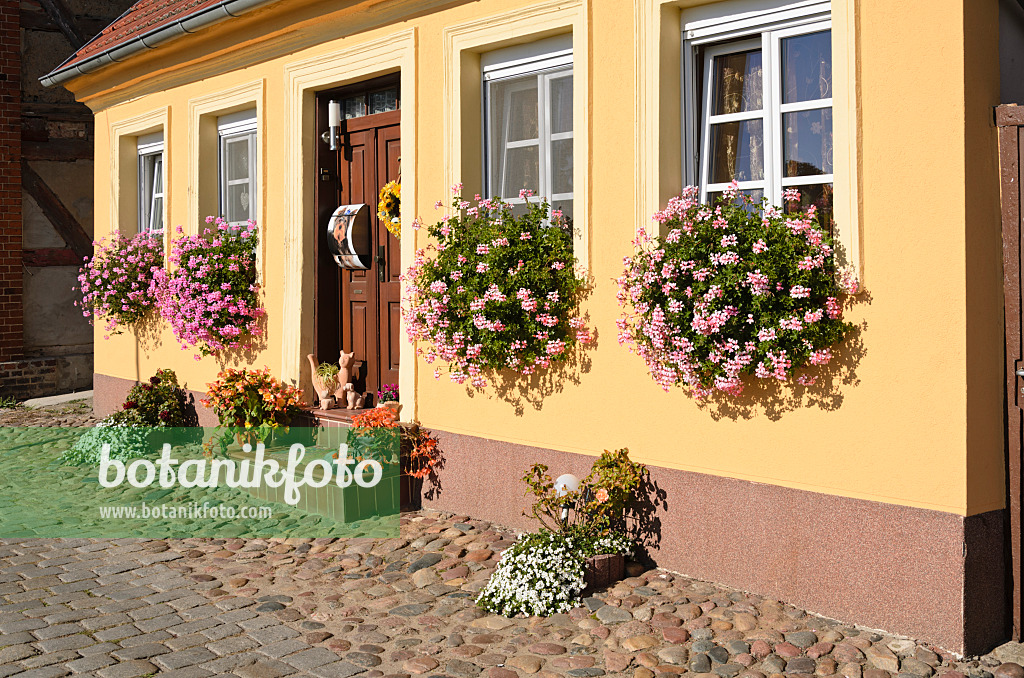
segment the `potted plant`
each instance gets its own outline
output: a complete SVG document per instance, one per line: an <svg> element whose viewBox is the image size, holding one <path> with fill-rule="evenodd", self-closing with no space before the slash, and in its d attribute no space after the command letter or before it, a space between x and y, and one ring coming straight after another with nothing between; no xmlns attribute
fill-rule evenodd
<svg viewBox="0 0 1024 678"><path fill-rule="evenodd" d="M387 407L394 411L396 418L401 413L402 405L399 401L398 384L385 384L377 393L378 407Z"/></svg>
<svg viewBox="0 0 1024 678"><path fill-rule="evenodd" d="M139 233L130 239L119 234L109 242L102 240L93 243L95 251L91 259L87 258L80 271L78 278L82 299L74 303L83 309L82 314L93 324L100 315L106 318L105 331L114 334L120 333L120 326L134 327L144 319L155 305L157 273L163 270L163 242L151 233Z"/></svg>
<svg viewBox="0 0 1024 678"><path fill-rule="evenodd" d="M666 391L678 384L700 403L715 395L721 398L739 396L750 379L784 382L806 367L829 364L833 348L854 326L842 319L843 302L859 290L853 272L836 266L834 242L818 222L813 204L806 212L788 211L740 194L735 182L710 204L701 204L697 187L688 187L653 218L660 223L662 235L654 236L641 229L635 241L636 253L625 259L625 272L617 279L623 315L618 321L619 342L643 358L653 379ZM783 197L792 209L799 205L800 191L787 188ZM801 385L812 385L817 377L804 372L795 379Z"/></svg>
<svg viewBox="0 0 1024 678"><path fill-rule="evenodd" d="M339 364L323 362L317 365L312 354L307 354L311 369L311 373L314 389L318 395L320 408L325 410L332 409L336 405L334 393L338 388L340 369Z"/></svg>
<svg viewBox="0 0 1024 678"><path fill-rule="evenodd" d="M170 261L173 265L170 271L161 269L155 273L156 300L162 317L167 320L183 349L194 347L199 351L197 358L218 353L227 349L247 346L264 331L260 321L266 313L260 302L257 279L256 252L258 233L256 222L251 220L242 229L233 226L220 217L207 217L206 222L211 225L201 234L186 236L181 226L176 227L179 237L172 242Z"/></svg>
<svg viewBox="0 0 1024 678"><path fill-rule="evenodd" d="M178 384L175 372L164 368L145 381L137 383L130 390L120 409L107 416L94 427L88 430L61 458L67 463L98 464L104 442L110 445L110 458L123 461L151 454L166 439L167 429L176 427L180 440L192 442L185 428L198 426L197 417L186 390ZM194 429L198 438L202 433Z"/></svg>
<svg viewBox="0 0 1024 678"><path fill-rule="evenodd" d="M391 408L382 407L369 410L353 417L353 425L348 434L349 452L357 459L372 458L385 463L398 463L400 480L400 506L418 506L421 488L424 480L436 474L443 464L443 457L439 448L439 441L430 431L420 426L418 422L403 424L397 421L397 415Z"/></svg>
<svg viewBox="0 0 1024 678"><path fill-rule="evenodd" d="M588 284L577 271L571 223L544 201L529 199L533 193L524 190L520 196L527 200L524 215L499 199L480 199L475 206L455 194L449 214L427 230L437 244L419 250L405 277L403 315L409 340L424 345L416 351L429 363L447 363L450 380L482 389L502 371L530 375L568 360L575 346L588 344L592 338L578 307ZM439 379L443 371L439 368L433 373Z"/></svg>
<svg viewBox="0 0 1024 678"><path fill-rule="evenodd" d="M613 452L605 451L594 464L591 474L573 486L552 479L545 464L535 464L522 478L536 498L530 514L541 523L539 532L525 534L503 554L498 566L477 599L477 604L488 611L509 616L518 614L547 615L567 611L577 605L584 590L607 586L623 576L624 556L632 554L632 541L625 530L625 509L645 480L648 472L644 465L629 460L627 448Z"/></svg>
<svg viewBox="0 0 1024 678"><path fill-rule="evenodd" d="M292 421L302 412L302 391L297 387L284 384L269 374L269 367L261 370L236 369L228 368L219 373L216 380L208 385L207 398L200 400L203 405L214 409L218 416L220 426L223 430L219 440L222 451L226 450L228 442L233 436L239 445L248 443L254 446L259 442L266 443L274 432L287 430Z"/></svg>

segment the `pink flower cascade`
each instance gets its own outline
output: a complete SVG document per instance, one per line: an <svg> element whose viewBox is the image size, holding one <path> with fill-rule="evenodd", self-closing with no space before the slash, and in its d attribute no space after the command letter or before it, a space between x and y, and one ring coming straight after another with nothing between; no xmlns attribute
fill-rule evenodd
<svg viewBox="0 0 1024 678"><path fill-rule="evenodd" d="M474 207L458 195L461 186L455 185L451 212L428 230L438 244L417 250L411 266L402 278L405 283L403 313L409 341L426 344L416 350L428 363L447 362L451 381L485 389L488 371L509 369L526 376L566 359L573 346L588 344L592 339L583 319L578 316L578 301L585 285L575 272L571 228L558 212L549 214L547 203L529 200L531 193L524 191L521 197L527 200L526 215L514 214L510 205L497 199L478 199ZM443 370L437 368L434 376L439 379Z"/></svg>
<svg viewBox="0 0 1024 678"><path fill-rule="evenodd" d="M717 391L735 397L744 390L743 376L785 381L807 365L823 366L834 358L830 347L840 341L853 326L842 321L842 296L856 294L859 285L851 271L837 271L831 237L819 226L814 205L802 213L782 210L740 195L735 183L712 205L699 204L697 187L689 187L654 216L665 236L652 236L641 228L634 242L638 253L624 259L625 272L618 279L618 301L625 311L617 323L620 342L644 360L653 379L667 392L674 384L684 387L700 402ZM789 189L784 197L792 204L799 200L799 193ZM800 375L797 383L812 385L816 376Z"/></svg>
<svg viewBox="0 0 1024 678"><path fill-rule="evenodd" d="M258 300L259 287L256 283L256 258L255 249L258 239L256 222L251 220L242 228L230 226L221 218L207 217L206 222L213 225L201 235L181 236L174 241L170 260L174 268L172 272L158 271L156 278L156 294L161 316L168 321L182 348L198 347L200 354L196 358L239 346L246 346L250 338L261 335L259 320L265 313ZM177 233L184 233L179 225Z"/></svg>
<svg viewBox="0 0 1024 678"><path fill-rule="evenodd" d="M104 240L94 242L94 255L91 259L87 257L78 277L82 300L74 303L81 308L84 317L94 324L98 316L106 318L105 331L118 334L121 325L133 325L142 319L155 304L154 292L155 276L163 268L163 245L159 237L146 233L141 233L130 239L120 234L108 242Z"/></svg>

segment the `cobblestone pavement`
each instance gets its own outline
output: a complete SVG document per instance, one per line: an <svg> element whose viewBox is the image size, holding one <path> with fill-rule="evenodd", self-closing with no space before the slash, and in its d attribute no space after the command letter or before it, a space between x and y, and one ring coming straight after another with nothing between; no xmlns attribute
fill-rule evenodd
<svg viewBox="0 0 1024 678"><path fill-rule="evenodd" d="M93 400L89 398L43 408L22 407L12 408L0 408L0 426L55 426L68 427L93 425L97 420L92 413Z"/></svg>
<svg viewBox="0 0 1024 678"><path fill-rule="evenodd" d="M584 600L584 606L549 618L508 619L481 612L473 602L514 534L470 517L421 512L403 515L400 538L368 539L0 540L0 676L94 675L104 677L228 675L248 678L302 675L376 678L403 675L503 678L532 675L545 678L613 675L652 678L685 674L697 678L808 678L812 676L854 678L1024 678L1022 646L1010 644L985 657L958 660L938 648L817 617L783 603L657 570L642 572Z"/></svg>

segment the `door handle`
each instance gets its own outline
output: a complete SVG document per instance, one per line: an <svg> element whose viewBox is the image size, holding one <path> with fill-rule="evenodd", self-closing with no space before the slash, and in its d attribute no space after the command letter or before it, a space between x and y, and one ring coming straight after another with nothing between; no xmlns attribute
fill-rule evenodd
<svg viewBox="0 0 1024 678"><path fill-rule="evenodd" d="M1024 369L1020 370L1016 370L1015 374L1020 377L1024 377Z"/></svg>
<svg viewBox="0 0 1024 678"><path fill-rule="evenodd" d="M378 253L376 258L376 262L378 266L378 282L386 282L386 273L385 269L386 253L386 245L378 245Z"/></svg>

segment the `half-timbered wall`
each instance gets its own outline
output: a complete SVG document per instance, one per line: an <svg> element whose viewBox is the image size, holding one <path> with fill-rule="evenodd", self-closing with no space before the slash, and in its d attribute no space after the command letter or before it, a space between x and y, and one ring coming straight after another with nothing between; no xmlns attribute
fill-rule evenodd
<svg viewBox="0 0 1024 678"><path fill-rule="evenodd" d="M133 4L128 0L0 0L0 396L22 398L91 388L93 367L93 333L74 303L77 272L83 257L92 252L93 190L93 125L90 111L63 88L45 88L37 81Z"/></svg>

